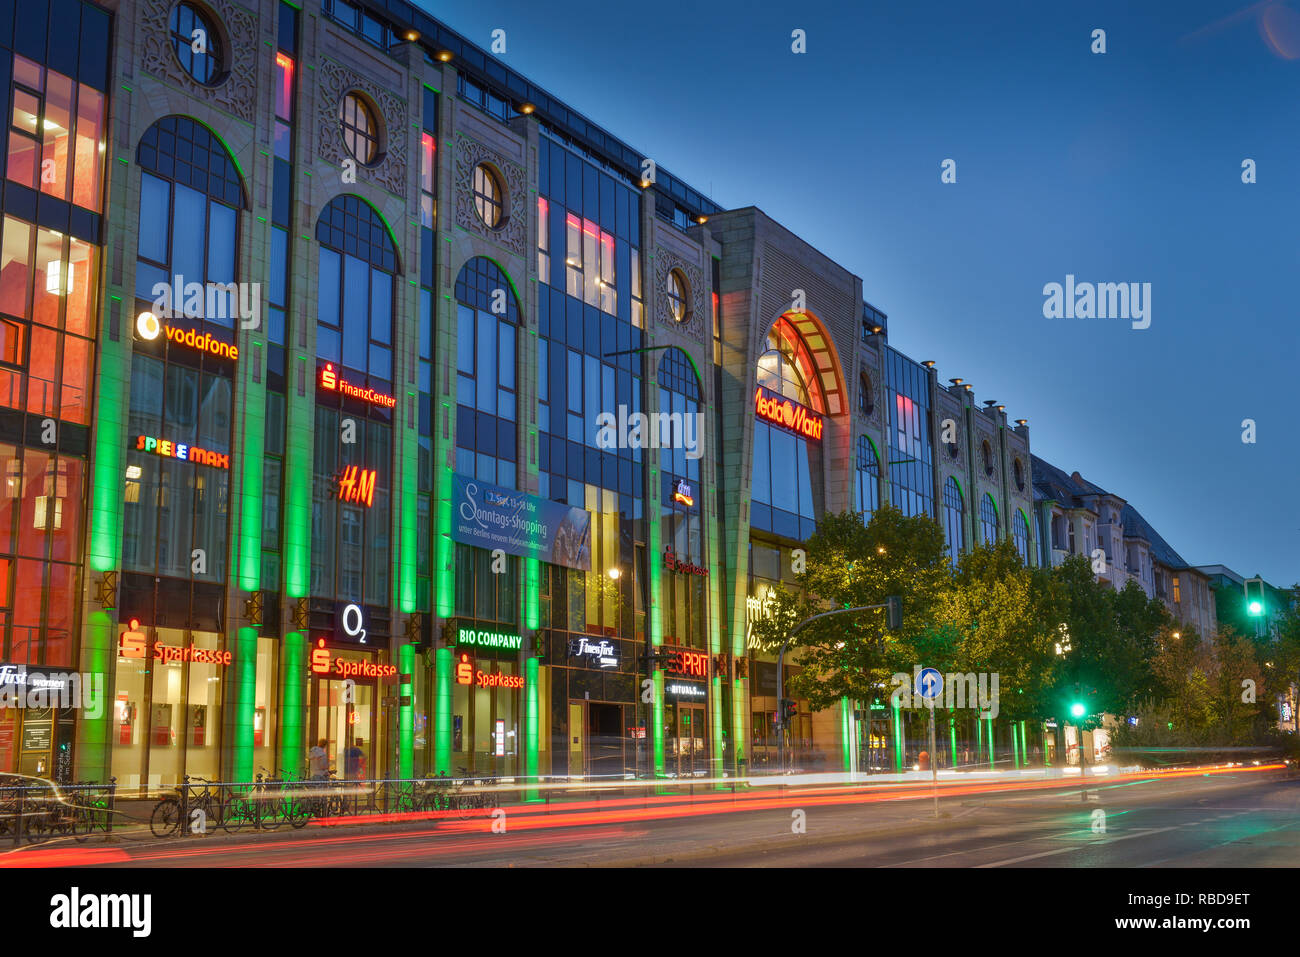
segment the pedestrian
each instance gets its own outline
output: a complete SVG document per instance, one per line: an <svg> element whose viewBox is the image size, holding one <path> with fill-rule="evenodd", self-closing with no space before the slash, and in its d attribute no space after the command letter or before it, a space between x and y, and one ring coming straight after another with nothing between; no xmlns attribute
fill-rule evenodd
<svg viewBox="0 0 1300 957"><path fill-rule="evenodd" d="M313 780L322 780L327 777L328 767L327 739L320 739L315 747L311 748L309 752L310 774Z"/></svg>
<svg viewBox="0 0 1300 957"><path fill-rule="evenodd" d="M361 746L365 742L361 739L357 739L354 743L345 753L345 773L347 778L355 780L361 779L365 776L363 772L365 761L364 751Z"/></svg>

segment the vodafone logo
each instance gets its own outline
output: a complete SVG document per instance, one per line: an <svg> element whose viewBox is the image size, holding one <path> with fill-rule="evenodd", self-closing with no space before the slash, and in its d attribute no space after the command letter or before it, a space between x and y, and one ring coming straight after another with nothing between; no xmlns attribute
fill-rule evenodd
<svg viewBox="0 0 1300 957"><path fill-rule="evenodd" d="M156 340L162 331L162 323L152 312L146 311L139 314L136 324L137 335L141 338L148 341Z"/></svg>

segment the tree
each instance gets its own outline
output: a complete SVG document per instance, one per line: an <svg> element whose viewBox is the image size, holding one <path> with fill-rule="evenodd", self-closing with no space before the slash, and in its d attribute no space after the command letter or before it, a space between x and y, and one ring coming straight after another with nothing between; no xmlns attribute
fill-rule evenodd
<svg viewBox="0 0 1300 957"><path fill-rule="evenodd" d="M809 625L797 635L791 649L802 670L789 681L792 692L808 699L813 710L826 709L843 697L870 702L880 695L894 671L910 672L920 650L936 643L931 624L937 602L949 578L943 529L929 516L907 516L887 505L875 512L865 527L856 512L823 515L815 534L806 542L806 568L795 579L802 593L787 589L775 589L773 617L754 624L754 634L769 647L780 647L798 622L821 611L883 604L887 596L900 595L903 603L903 629L897 633L886 632L884 610L838 615Z"/></svg>
<svg viewBox="0 0 1300 957"><path fill-rule="evenodd" d="M999 681L999 715L1015 720L1037 717L1051 710L1050 693L1060 661L1054 653L1057 631L1043 611L1044 576L1025 566L1013 542L1005 540L991 546L981 545L961 556L955 576L938 603L936 624L958 638L949 658L953 671L996 673Z"/></svg>

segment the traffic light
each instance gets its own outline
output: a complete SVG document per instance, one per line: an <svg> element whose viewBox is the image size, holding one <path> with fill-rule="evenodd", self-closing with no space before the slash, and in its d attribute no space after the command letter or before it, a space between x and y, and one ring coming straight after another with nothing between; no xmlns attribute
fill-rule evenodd
<svg viewBox="0 0 1300 957"><path fill-rule="evenodd" d="M1086 713L1086 707L1081 701L1076 701L1070 705L1070 713L1073 718L1078 719L1083 717Z"/></svg>
<svg viewBox="0 0 1300 957"><path fill-rule="evenodd" d="M1265 601L1264 584L1261 578L1255 577L1244 582L1246 607L1248 615L1252 617L1259 617L1263 615L1266 606Z"/></svg>
<svg viewBox="0 0 1300 957"><path fill-rule="evenodd" d="M797 704L795 700L786 698L780 699L780 712L783 725L788 725L789 721L797 714Z"/></svg>
<svg viewBox="0 0 1300 957"><path fill-rule="evenodd" d="M902 629L902 604L900 596L888 596L886 600L887 626L889 630L896 631Z"/></svg>

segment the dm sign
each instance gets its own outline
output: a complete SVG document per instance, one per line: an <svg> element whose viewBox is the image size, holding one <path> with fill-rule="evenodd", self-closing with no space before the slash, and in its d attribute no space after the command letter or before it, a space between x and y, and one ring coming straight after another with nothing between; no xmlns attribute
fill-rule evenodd
<svg viewBox="0 0 1300 957"><path fill-rule="evenodd" d="M453 540L490 550L500 549L509 554L538 559L554 564L581 570L591 570L590 537L590 513L583 509L571 507L514 490L502 488L455 474Z"/></svg>

